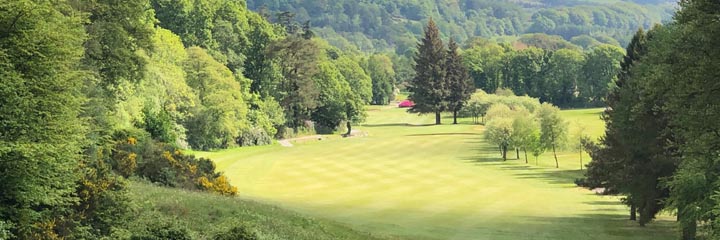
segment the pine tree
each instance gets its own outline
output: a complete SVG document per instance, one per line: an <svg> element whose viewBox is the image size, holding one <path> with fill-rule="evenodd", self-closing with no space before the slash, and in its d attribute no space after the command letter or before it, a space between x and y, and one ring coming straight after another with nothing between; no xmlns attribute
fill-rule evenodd
<svg viewBox="0 0 720 240"><path fill-rule="evenodd" d="M446 109L446 100L448 95L448 91L446 81L446 70L445 66L446 60L446 51L442 42L439 31L434 21L431 18L425 30L425 36L422 41L418 46L418 51L415 60L416 64L415 66L416 76L410 80L410 85L408 88L411 93L409 97L415 104L409 111L415 113L435 113L437 125L441 124L440 114Z"/></svg>
<svg viewBox="0 0 720 240"><path fill-rule="evenodd" d="M448 45L449 50L448 51L446 65L446 76L448 91L449 89L447 100L448 108L453 114L453 124L457 124L457 114L463 107L475 90L474 84L469 76L468 70L463 63L462 58L457 51L458 47L456 42L452 39L451 39Z"/></svg>

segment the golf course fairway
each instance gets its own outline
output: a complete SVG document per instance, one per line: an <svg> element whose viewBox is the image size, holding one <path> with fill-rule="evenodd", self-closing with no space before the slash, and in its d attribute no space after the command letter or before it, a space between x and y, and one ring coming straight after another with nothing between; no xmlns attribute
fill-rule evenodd
<svg viewBox="0 0 720 240"><path fill-rule="evenodd" d="M621 204L617 197L601 196L574 185L573 180L582 176L578 152L559 152L560 168L556 170L552 152L545 153L536 160L531 155L527 165L522 151L518 160L514 151L507 154L512 158L502 162L497 146L489 144L483 139L484 126L471 124L470 119L462 119L461 124L451 125L452 119L444 118L441 126L430 125L435 117L409 114L403 109L385 106L369 108L367 122L353 128L362 131L361 137L344 138L335 135L292 142L292 148L278 145L235 149L216 152L197 152L198 156L211 158L238 189L238 194L243 198L276 205L310 216L332 220L359 230L406 239L657 239L676 239L674 217L662 216L647 227L640 227L634 222L627 220L628 208ZM588 130L596 137L602 133L602 122L599 118L600 109L563 111L568 124L578 122L589 125Z"/></svg>

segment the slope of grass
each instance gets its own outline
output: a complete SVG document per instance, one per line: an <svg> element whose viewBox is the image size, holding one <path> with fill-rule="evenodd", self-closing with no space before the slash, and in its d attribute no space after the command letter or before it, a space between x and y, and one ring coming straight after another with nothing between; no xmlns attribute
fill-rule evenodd
<svg viewBox="0 0 720 240"><path fill-rule="evenodd" d="M144 224L153 224L159 221L165 221L176 222L180 227L188 230L194 239L211 239L214 234L224 231L239 224L247 226L260 235L262 239L301 239L314 240L325 239L329 240L342 239L386 239L357 231L336 222L303 216L296 213L273 206L242 199L219 196L213 194L160 187L141 182L130 182L130 195L139 209L135 224L141 224L133 228L142 229Z"/></svg>
<svg viewBox="0 0 720 240"><path fill-rule="evenodd" d="M555 169L551 153L546 153L538 159L538 166L519 160L501 161L497 148L482 139L483 126L469 124L470 120L463 119L460 125L432 126L433 117L412 115L403 110L388 106L369 108L369 121L356 129L368 132L368 137L344 139L338 138L304 143L291 148L284 148L277 145L198 154L216 161L219 168L228 175L243 197L292 209L312 216L331 219L367 232L404 236L414 239L675 239L675 224L665 217L648 227L640 228L634 222L626 221L626 207L619 204L618 198L598 196L587 190L576 187L572 181L581 175L577 153L559 153L561 169ZM599 121L591 121L599 109L563 113L571 122L573 117L591 124L603 123ZM595 133L603 126L593 126Z"/></svg>

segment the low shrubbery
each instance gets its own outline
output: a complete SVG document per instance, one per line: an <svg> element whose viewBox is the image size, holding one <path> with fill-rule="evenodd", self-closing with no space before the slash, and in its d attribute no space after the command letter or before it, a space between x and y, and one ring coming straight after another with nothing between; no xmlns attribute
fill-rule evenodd
<svg viewBox="0 0 720 240"><path fill-rule="evenodd" d="M211 160L184 154L182 150L168 144L155 141L141 134L134 134L128 131L115 133L116 145L111 157L113 169L119 174L126 177L137 176L164 186L207 191L232 196L237 194L237 189L230 185L229 181L223 174L216 171L216 166Z"/></svg>

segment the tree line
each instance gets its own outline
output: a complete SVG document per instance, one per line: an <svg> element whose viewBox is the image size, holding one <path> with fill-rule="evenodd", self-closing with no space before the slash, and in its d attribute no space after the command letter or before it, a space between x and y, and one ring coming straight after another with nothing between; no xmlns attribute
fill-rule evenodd
<svg viewBox="0 0 720 240"><path fill-rule="evenodd" d="M369 56L339 50L315 35L310 27L287 22L274 24L248 9L242 1L206 0L195 1L143 0L42 1L20 0L0 2L0 124L0 224L0 239L70 239L131 238L132 204L128 195L126 178L136 177L164 186L211 192L224 195L235 195L237 191L222 173L217 172L212 161L185 154L183 149L205 150L268 144L275 138L310 131L337 131L344 127L350 132L353 124L364 120L364 104L386 104L392 100L394 72L388 56L378 54Z"/></svg>
<svg viewBox="0 0 720 240"><path fill-rule="evenodd" d="M648 31L639 30L628 45L620 73L606 100L608 107L603 117L607 125L605 135L599 143L586 143L593 160L588 166L587 178L582 184L592 188L603 188L607 194L620 194L625 196L622 201L630 207L630 218L642 225L649 224L660 211L676 213L683 239L716 239L720 236L718 216L718 157L720 127L716 120L720 115L717 105L718 101L717 69L720 65L720 52L715 43L719 37L720 24L717 20L720 8L717 1L700 0L680 1L680 7L672 22L654 27Z"/></svg>
<svg viewBox="0 0 720 240"><path fill-rule="evenodd" d="M476 39L470 43L463 53L464 61L476 86L492 94L497 88L507 88L520 95L527 95L538 98L543 102L548 102L561 107L598 107L604 105L603 99L607 94L620 69L620 62L624 53L623 49L607 44L594 45L585 51L570 44L563 45L562 39L553 39L546 35L525 36L520 41L521 45L500 44L482 39Z"/></svg>
<svg viewBox="0 0 720 240"><path fill-rule="evenodd" d="M368 52L391 50L399 55L411 56L415 46L415 39L423 34L424 22L433 17L446 38L454 37L461 42L476 36L488 38L521 35L527 33L543 33L562 36L567 40L579 36L595 39L600 42L615 41L626 44L629 36L639 27L648 27L669 18L675 5L667 1L644 2L639 4L634 1L621 1L610 3L579 1L497 1L483 0L431 1L406 0L402 1L353 1L349 0L327 1L305 0L296 1L280 0L247 0L248 8L264 13L269 16L279 12L294 12L300 22L310 21L313 25L318 27L319 34L341 49L350 48Z"/></svg>

